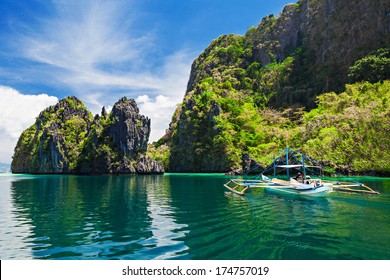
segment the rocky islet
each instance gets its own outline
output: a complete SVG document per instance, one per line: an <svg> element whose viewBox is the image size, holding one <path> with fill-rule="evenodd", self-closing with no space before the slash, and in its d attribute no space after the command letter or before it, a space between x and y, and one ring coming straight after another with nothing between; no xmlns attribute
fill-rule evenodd
<svg viewBox="0 0 390 280"><path fill-rule="evenodd" d="M11 167L13 173L54 174L131 174L135 173L146 174L155 174L165 172L162 164L151 159L145 154L150 133L150 119L140 114L134 99L121 98L113 107L109 115L103 107L101 115L93 116L79 99L72 96L61 100L55 105L49 107L40 113L35 123L22 133L16 146Z"/></svg>

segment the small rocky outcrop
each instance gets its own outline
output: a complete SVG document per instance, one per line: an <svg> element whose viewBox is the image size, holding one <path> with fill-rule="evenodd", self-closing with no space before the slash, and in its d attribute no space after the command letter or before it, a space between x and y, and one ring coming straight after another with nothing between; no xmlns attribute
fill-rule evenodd
<svg viewBox="0 0 390 280"><path fill-rule="evenodd" d="M22 133L16 146L11 167L13 173L94 174L127 174L134 173L151 174L164 173L163 164L154 161L145 155L150 132L150 119L139 114L139 109L133 99L122 98L114 106L112 112L108 114L103 107L101 116L97 115L94 117L76 97L69 97L62 100L57 104L42 111L33 125Z"/></svg>
<svg viewBox="0 0 390 280"><path fill-rule="evenodd" d="M162 173L164 172L164 168L162 163L160 162L153 161L150 157L145 155L141 155L137 160L137 163L135 167L136 173L141 174L155 174Z"/></svg>
<svg viewBox="0 0 390 280"><path fill-rule="evenodd" d="M246 154L245 153L242 157L242 174L248 174L246 175L253 174L257 174L265 168L259 163L255 160L250 157L250 155Z"/></svg>

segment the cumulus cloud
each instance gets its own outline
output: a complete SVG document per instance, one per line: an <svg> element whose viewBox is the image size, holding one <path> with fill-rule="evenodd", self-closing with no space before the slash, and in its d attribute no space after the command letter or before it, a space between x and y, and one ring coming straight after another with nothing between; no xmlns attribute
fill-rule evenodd
<svg viewBox="0 0 390 280"><path fill-rule="evenodd" d="M23 94L12 88L3 86L0 86L0 161L3 162L10 163L14 148L19 137L23 130L24 130L34 123L37 116L43 109L58 102L57 97L46 95L48 94L30 95Z"/></svg>
<svg viewBox="0 0 390 280"><path fill-rule="evenodd" d="M172 116L172 112L175 110L177 103L176 101L169 97L161 95L158 95L156 98L152 99L147 95L142 95L137 98L136 101L139 107L141 113L151 118L151 133L149 141L151 142L156 141L164 135Z"/></svg>
<svg viewBox="0 0 390 280"><path fill-rule="evenodd" d="M158 87L153 93L147 93L139 96L135 99L138 105L141 113L151 118L151 129L150 142L156 141L164 135L166 129L167 129L177 105L182 101L184 95L190 72L191 59L192 55L188 52L184 51L180 51L166 58L165 64L160 73L161 77L159 82L157 83Z"/></svg>

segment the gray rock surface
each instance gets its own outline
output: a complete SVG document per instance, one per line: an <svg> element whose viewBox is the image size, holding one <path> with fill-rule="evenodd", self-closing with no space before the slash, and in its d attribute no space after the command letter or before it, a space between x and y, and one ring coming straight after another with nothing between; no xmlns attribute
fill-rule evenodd
<svg viewBox="0 0 390 280"><path fill-rule="evenodd" d="M62 100L57 104L42 111L33 125L22 133L16 146L12 164L12 173L75 174L131 174L135 173L148 174L164 173L163 164L154 161L145 155L150 132L150 119L139 114L139 110L134 99L121 98L114 106L109 115L103 106L101 117L97 114L94 118L81 101L74 97L69 97Z"/></svg>

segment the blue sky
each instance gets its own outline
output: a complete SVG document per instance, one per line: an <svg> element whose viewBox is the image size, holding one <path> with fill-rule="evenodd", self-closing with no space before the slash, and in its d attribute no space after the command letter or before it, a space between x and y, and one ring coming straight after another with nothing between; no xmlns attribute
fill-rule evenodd
<svg viewBox="0 0 390 280"><path fill-rule="evenodd" d="M156 140L163 135L177 104L181 102L185 92L192 62L210 43L214 39L223 34L244 34L249 27L258 25L263 17L270 14L276 15L280 13L284 5L294 1L284 1L246 0L242 1L224 0L93 0L33 0L23 1L0 0L0 81L0 162L10 162L14 147L20 132L33 123L35 118L41 110L66 96L74 95L81 99L94 114L100 112L102 106L110 107L122 96L136 99L142 113L152 119L152 129L151 140Z"/></svg>

